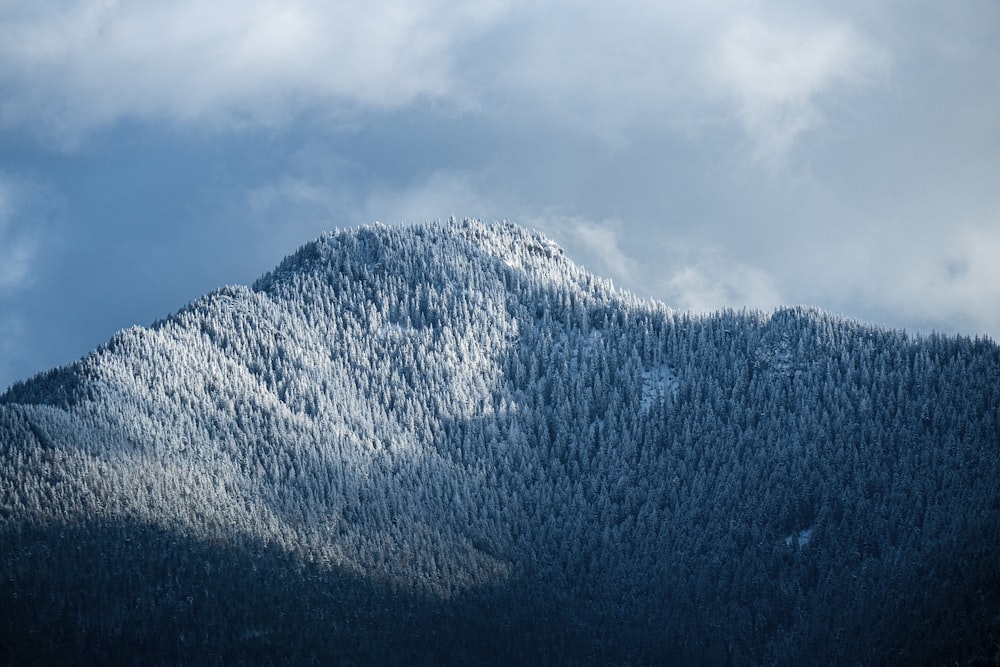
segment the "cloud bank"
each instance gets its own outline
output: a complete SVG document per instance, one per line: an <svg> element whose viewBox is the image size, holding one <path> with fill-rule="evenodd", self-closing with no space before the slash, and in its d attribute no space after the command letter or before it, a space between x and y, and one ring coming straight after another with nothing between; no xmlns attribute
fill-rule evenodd
<svg viewBox="0 0 1000 667"><path fill-rule="evenodd" d="M464 7L437 1L375 0L361 4L350 2L235 2L227 0L160 2L117 2L113 0L81 0L74 2L38 2L6 7L0 22L0 81L6 94L0 110L6 124L41 124L42 130L71 136L128 118L151 118L179 122L206 122L218 126L281 123L308 108L319 107L344 113L359 107L394 107L422 98L461 99L460 91L454 90L453 59L460 44L482 24L489 21L495 9L487 2Z"/></svg>
<svg viewBox="0 0 1000 667"><path fill-rule="evenodd" d="M720 94L731 98L736 117L751 140L756 155L766 158L783 155L792 147L799 136L822 122L822 101L827 97L871 81L884 66L885 56L874 46L868 43L849 25L837 23L812 26L771 26L756 19L741 19L727 29L716 47L710 70L711 80L718 86Z"/></svg>
<svg viewBox="0 0 1000 667"><path fill-rule="evenodd" d="M457 5L439 0L375 0L368 2L185 0L169 3L80 0L9 5L0 16L0 118L9 127L26 126L62 139L76 138L123 119L152 119L223 127L287 123L308 110L329 115L332 122L358 122L367 111L435 101L450 113L515 114L514 107L531 114L544 113L612 142L630 142L634 124L696 126L733 116L761 150L782 152L821 117L821 96L866 79L876 50L847 24L816 19L808 23L758 18L757 3L707 4L696 10L683 3L633 1L613 6L595 2L528 3L497 1Z"/></svg>
<svg viewBox="0 0 1000 667"><path fill-rule="evenodd" d="M29 284L32 278L32 265L37 248L36 236L22 218L28 197L25 186L0 173L0 298L9 293L23 288Z"/></svg>

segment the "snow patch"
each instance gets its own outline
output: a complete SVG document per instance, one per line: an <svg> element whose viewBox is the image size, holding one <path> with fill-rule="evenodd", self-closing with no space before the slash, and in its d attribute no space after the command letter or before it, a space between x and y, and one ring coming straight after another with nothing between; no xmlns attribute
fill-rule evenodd
<svg viewBox="0 0 1000 667"><path fill-rule="evenodd" d="M513 269L520 269L524 266L518 257L512 255L504 258L503 260L505 265Z"/></svg>
<svg viewBox="0 0 1000 667"><path fill-rule="evenodd" d="M812 535L814 531L814 527L810 527L792 533L785 538L785 542L786 546L792 547L794 546L800 548L805 547L811 540Z"/></svg>
<svg viewBox="0 0 1000 667"><path fill-rule="evenodd" d="M382 337L407 337L418 336L421 332L416 328L409 325L404 325L397 322L388 322L380 325L377 330L378 335Z"/></svg>
<svg viewBox="0 0 1000 667"><path fill-rule="evenodd" d="M675 397L679 388L679 381L673 368L667 364L662 364L642 371L642 396L640 405L642 410L649 410L654 404L662 402L667 397Z"/></svg>

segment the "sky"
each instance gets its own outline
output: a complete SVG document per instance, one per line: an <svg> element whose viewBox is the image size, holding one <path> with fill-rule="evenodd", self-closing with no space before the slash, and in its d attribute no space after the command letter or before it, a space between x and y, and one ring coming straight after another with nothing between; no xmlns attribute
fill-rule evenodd
<svg viewBox="0 0 1000 667"><path fill-rule="evenodd" d="M148 325L222 284L247 284L327 229L468 217L511 220L549 235L577 262L623 287L681 310L803 305L915 333L934 331L1000 337L1000 3L993 0L714 1L604 1L286 0L0 0L0 388L86 354L123 327Z"/></svg>

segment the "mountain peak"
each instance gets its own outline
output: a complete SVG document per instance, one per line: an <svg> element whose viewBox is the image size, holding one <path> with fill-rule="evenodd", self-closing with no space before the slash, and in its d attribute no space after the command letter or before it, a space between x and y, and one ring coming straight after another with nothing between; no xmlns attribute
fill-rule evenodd
<svg viewBox="0 0 1000 667"><path fill-rule="evenodd" d="M374 299L373 284L391 281L393 289L413 291L419 284L437 289L445 286L489 289L535 280L578 285L577 289L599 286L611 287L572 263L557 244L536 231L530 231L510 222L484 222L476 219L452 220L391 227L380 223L327 232L301 247L249 286L225 286L197 300L167 318L153 323L150 328L134 327L118 332L96 351L79 362L44 373L29 382L18 382L0 397L0 402L36 402L61 404L78 399L76 388L95 365L96 360L176 330L178 323L190 324L193 319L206 321L200 325L206 331L216 327L208 322L223 316L254 314L256 326L281 338L289 323L275 316L274 304L262 299L263 295L290 303L304 299L314 303L361 290L359 299Z"/></svg>
<svg viewBox="0 0 1000 667"><path fill-rule="evenodd" d="M475 219L451 220L444 222L418 223L405 226L389 226L377 223L348 230L332 231L303 246L280 263L277 268L257 281L254 288L265 289L285 274L306 271L338 272L352 276L370 272L400 271L409 268L417 269L414 280L425 276L418 271L442 265L466 264L470 261L497 262L510 268L521 269L547 275L561 274L565 277L577 276L582 272L567 259L558 244L536 231L529 231L510 222L485 222Z"/></svg>
<svg viewBox="0 0 1000 667"><path fill-rule="evenodd" d="M1000 597L995 564L1000 553L1000 347L957 337L913 338L802 308L694 316L638 299L577 267L550 239L512 224L454 220L406 227L372 226L328 233L299 249L251 286L224 286L151 326L123 330L85 359L13 387L0 399L0 590L9 613L0 619L0 662L106 661L127 645L135 662L573 663L746 664L973 662L995 636Z"/></svg>

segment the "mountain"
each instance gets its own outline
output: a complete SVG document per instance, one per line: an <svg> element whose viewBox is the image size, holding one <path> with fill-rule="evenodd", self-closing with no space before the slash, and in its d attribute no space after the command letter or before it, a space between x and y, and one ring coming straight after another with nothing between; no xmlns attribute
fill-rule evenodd
<svg viewBox="0 0 1000 667"><path fill-rule="evenodd" d="M121 331L88 357L10 387L0 400L0 663L284 664L990 664L1000 656L1000 348L990 340L904 334L801 308L691 315L622 292L572 263L554 242L511 224L467 220L402 227L375 226L330 233L298 250L250 287L225 286L149 327Z"/></svg>

